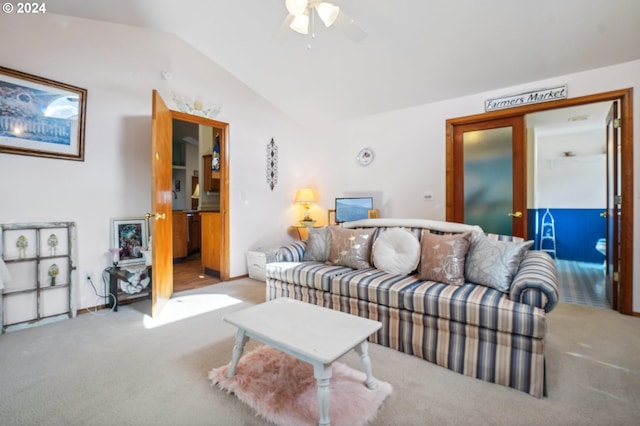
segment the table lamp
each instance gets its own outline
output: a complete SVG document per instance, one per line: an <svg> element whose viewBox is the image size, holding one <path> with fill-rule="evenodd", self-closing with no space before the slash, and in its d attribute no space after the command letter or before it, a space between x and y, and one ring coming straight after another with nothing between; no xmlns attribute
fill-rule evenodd
<svg viewBox="0 0 640 426"><path fill-rule="evenodd" d="M304 214L301 223L305 224L308 223L314 223L315 221L310 217L310 213L309 209L310 205L314 204L316 200L313 192L311 188L303 188L298 191L295 201L297 204L301 204L304 208Z"/></svg>

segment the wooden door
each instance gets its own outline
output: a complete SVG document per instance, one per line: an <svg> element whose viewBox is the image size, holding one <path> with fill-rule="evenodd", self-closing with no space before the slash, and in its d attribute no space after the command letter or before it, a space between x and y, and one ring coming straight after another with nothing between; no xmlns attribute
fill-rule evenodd
<svg viewBox="0 0 640 426"><path fill-rule="evenodd" d="M619 131L618 110L618 102L614 102L607 116L606 131L607 138L606 147L607 169L607 207L605 215L606 219L606 238L607 242L606 259L606 279L605 284L607 297L613 309L619 310L619 290L618 286L619 278L619 256L621 220L621 190L620 180L621 176L620 169L620 145L618 135Z"/></svg>
<svg viewBox="0 0 640 426"><path fill-rule="evenodd" d="M485 232L512 235L526 238L527 225L526 204L526 166L524 120L522 116L482 121L454 126L452 152L448 152L447 179L447 220L481 226Z"/></svg>
<svg viewBox="0 0 640 426"><path fill-rule="evenodd" d="M152 305L151 316L156 318L173 293L172 232L172 190L171 186L172 176L172 114L158 93L154 90L152 96L152 152L152 209L149 218L153 246L152 251L152 262L153 266L152 281Z"/></svg>

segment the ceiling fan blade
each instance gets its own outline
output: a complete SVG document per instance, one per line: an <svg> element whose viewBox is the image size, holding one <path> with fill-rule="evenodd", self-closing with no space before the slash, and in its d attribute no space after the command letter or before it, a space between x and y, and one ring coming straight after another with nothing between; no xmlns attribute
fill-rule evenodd
<svg viewBox="0 0 640 426"><path fill-rule="evenodd" d="M333 25L337 28L344 32L351 40L355 42L359 42L363 40L368 36L367 32L348 15L341 10L334 24Z"/></svg>
<svg viewBox="0 0 640 426"><path fill-rule="evenodd" d="M280 45L284 43L289 36L292 30L289 27L292 22L294 18L294 15L288 14L283 21L279 28L274 34L271 40L272 44Z"/></svg>

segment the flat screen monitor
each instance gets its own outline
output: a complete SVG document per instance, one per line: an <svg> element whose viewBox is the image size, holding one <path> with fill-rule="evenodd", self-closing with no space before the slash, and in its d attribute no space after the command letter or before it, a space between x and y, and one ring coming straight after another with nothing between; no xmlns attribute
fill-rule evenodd
<svg viewBox="0 0 640 426"><path fill-rule="evenodd" d="M348 222L368 218L368 211L373 209L373 197L351 197L349 198L335 198L335 217L336 223Z"/></svg>

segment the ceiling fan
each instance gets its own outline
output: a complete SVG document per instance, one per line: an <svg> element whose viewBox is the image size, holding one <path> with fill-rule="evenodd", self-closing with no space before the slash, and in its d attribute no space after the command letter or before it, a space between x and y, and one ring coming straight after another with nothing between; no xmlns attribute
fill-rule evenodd
<svg viewBox="0 0 640 426"><path fill-rule="evenodd" d="M335 27L340 29L351 39L355 42L359 42L366 38L367 34L358 24L338 7L332 3L321 0L285 0L285 4L286 8L289 13L280 29L279 33L282 37L283 29L286 25L292 30L298 33L306 35L310 34L314 38L314 25L316 18L319 18L326 27Z"/></svg>

